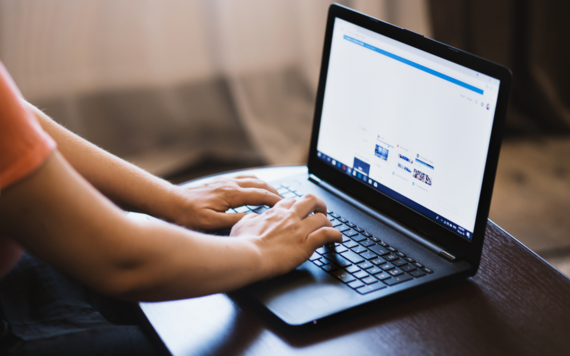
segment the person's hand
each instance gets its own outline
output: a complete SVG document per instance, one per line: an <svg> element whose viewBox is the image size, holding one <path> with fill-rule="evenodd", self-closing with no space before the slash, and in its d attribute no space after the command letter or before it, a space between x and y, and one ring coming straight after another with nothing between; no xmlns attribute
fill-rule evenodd
<svg viewBox="0 0 570 356"><path fill-rule="evenodd" d="M225 213L228 209L246 205L264 205L273 206L282 198L272 186L252 175L243 175L232 178L224 178L216 179L202 185L190 188L174 186L176 200L181 202L172 214L171 220L177 224L198 231L210 231L231 227L247 214L243 213Z"/></svg>
<svg viewBox="0 0 570 356"><path fill-rule="evenodd" d="M291 199L285 199L280 201L271 209L260 215L254 214L248 214L232 228L230 236L245 238L251 238L258 247L261 255L263 275L269 278L285 273L298 266L309 258L315 249L327 243L336 242L342 242L341 232L333 228L326 215L326 205L321 199L311 194L307 194L297 200Z"/></svg>

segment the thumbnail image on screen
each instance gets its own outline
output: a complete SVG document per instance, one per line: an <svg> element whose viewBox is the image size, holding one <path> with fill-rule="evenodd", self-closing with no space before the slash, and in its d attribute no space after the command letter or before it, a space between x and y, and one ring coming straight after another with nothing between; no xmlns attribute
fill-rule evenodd
<svg viewBox="0 0 570 356"><path fill-rule="evenodd" d="M432 185L432 181L430 176L414 168L413 177L430 186Z"/></svg>
<svg viewBox="0 0 570 356"><path fill-rule="evenodd" d="M387 161L389 152L389 150L377 144L376 143L375 150L375 156L376 156L386 161Z"/></svg>

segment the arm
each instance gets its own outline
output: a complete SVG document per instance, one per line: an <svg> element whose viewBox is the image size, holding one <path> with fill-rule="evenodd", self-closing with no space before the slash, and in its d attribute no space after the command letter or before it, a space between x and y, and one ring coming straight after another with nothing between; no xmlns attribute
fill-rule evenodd
<svg viewBox="0 0 570 356"><path fill-rule="evenodd" d="M111 200L124 209L144 213L197 230L213 230L232 226L246 214L224 214L229 208L245 205L275 205L281 198L274 188L254 177L248 176L218 180L199 187L183 188L173 185L111 154L65 129L31 104L27 103L28 107L35 115L43 128L58 144L58 149L72 167L96 188Z"/></svg>
<svg viewBox="0 0 570 356"><path fill-rule="evenodd" d="M232 234L241 238L235 239L208 236L159 221L138 222L128 219L125 214L83 179L56 151L39 170L2 192L0 203L0 233L11 237L37 257L73 276L87 285L108 295L131 300L162 300L184 298L232 290L258 280L275 276L290 270L305 261L316 248L328 242L340 241L340 233L331 227L326 215L326 208L321 200L310 195L296 201L288 199L278 202L274 208L262 215L250 214L235 225ZM307 216L315 210L315 215Z"/></svg>

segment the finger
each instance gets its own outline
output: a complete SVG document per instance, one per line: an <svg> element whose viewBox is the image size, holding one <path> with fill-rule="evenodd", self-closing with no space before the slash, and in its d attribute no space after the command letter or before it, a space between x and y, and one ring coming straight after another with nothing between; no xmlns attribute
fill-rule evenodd
<svg viewBox="0 0 570 356"><path fill-rule="evenodd" d="M319 247L324 245L328 243L332 243L336 242L341 243L342 241L342 234L337 230L331 227L323 227L311 233L307 237L307 243L312 252Z"/></svg>
<svg viewBox="0 0 570 356"><path fill-rule="evenodd" d="M265 189L255 188L237 188L232 195L228 197L228 201L231 207L236 207L246 205L264 205L273 206L283 198Z"/></svg>
<svg viewBox="0 0 570 356"><path fill-rule="evenodd" d="M243 218L249 215L252 215L252 213L216 213L215 215L216 223L213 229L221 229L228 228L232 227Z"/></svg>
<svg viewBox="0 0 570 356"><path fill-rule="evenodd" d="M239 186L245 188L255 188L266 189L279 196L280 195L275 188L270 185L266 182L262 180L255 178L250 178L252 177L248 178L241 178L236 180Z"/></svg>
<svg viewBox="0 0 570 356"><path fill-rule="evenodd" d="M289 209L295 204L296 200L292 198L286 198L288 199L284 199L280 200L277 204L275 204L274 208L280 208Z"/></svg>
<svg viewBox="0 0 570 356"><path fill-rule="evenodd" d="M322 199L312 194L306 194L298 199L296 203L291 208L297 215L303 218L313 212L318 213L316 212L322 213L326 215L327 210L326 205Z"/></svg>
<svg viewBox="0 0 570 356"><path fill-rule="evenodd" d="M302 220L302 225L305 230L306 228L306 234L312 233L318 229L324 227L332 227L332 223L329 220L324 214L320 213L316 213L316 214L309 216Z"/></svg>
<svg viewBox="0 0 570 356"><path fill-rule="evenodd" d="M242 175L238 175L232 178L234 178L234 179L251 178L257 179L257 176L253 175L249 175L246 174Z"/></svg>

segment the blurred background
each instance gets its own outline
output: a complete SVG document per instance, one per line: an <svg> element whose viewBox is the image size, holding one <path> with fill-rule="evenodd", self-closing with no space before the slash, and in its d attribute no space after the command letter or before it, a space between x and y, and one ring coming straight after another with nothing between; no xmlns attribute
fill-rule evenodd
<svg viewBox="0 0 570 356"><path fill-rule="evenodd" d="M0 57L27 99L71 130L115 154L175 183L212 173L254 166L306 163L327 11L330 0L0 0ZM347 0L338 2L373 16L508 66L515 75L490 218L565 274L570 275L570 56L568 45L570 2L535 0Z"/></svg>

